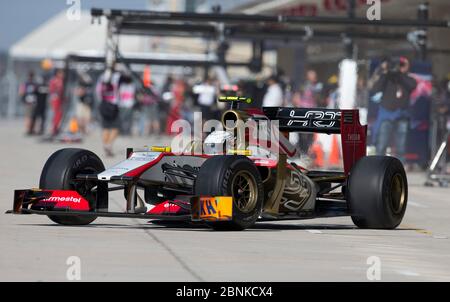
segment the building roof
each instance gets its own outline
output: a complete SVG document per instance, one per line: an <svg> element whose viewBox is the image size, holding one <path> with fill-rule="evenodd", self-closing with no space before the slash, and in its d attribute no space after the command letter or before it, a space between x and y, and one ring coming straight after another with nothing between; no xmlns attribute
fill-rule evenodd
<svg viewBox="0 0 450 302"><path fill-rule="evenodd" d="M9 53L13 58L40 59L44 58L61 59L67 55L73 53L88 55L102 55L105 46L106 36L106 20L102 20L101 24L92 24L90 12L81 12L81 20L69 20L65 12L58 14L17 42L10 48ZM123 52L138 52L142 51L144 47L142 38L134 36L120 36L120 47Z"/></svg>

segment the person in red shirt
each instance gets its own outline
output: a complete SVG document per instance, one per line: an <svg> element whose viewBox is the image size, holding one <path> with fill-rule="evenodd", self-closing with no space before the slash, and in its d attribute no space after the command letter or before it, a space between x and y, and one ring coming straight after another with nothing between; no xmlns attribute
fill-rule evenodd
<svg viewBox="0 0 450 302"><path fill-rule="evenodd" d="M50 80L49 85L50 103L53 111L52 130L52 135L56 135L58 133L63 114L62 106L63 102L63 94L64 88L63 90L64 73L62 69L58 69L55 74L53 78Z"/></svg>
<svg viewBox="0 0 450 302"><path fill-rule="evenodd" d="M171 128L173 123L181 118L181 111L185 98L186 88L187 90L186 83L181 79L177 79L172 88L173 99L171 104L169 113L168 114L166 131L167 135L172 135L175 134L171 132Z"/></svg>

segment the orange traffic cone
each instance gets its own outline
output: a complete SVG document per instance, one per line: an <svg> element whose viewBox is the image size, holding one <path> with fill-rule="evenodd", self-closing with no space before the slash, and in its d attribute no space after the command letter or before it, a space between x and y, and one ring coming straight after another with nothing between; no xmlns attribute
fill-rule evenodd
<svg viewBox="0 0 450 302"><path fill-rule="evenodd" d="M149 87L151 86L151 69L149 65L145 66L143 73L143 77L142 79L144 86L148 88Z"/></svg>
<svg viewBox="0 0 450 302"><path fill-rule="evenodd" d="M325 162L324 159L324 152L321 143L319 142L317 134L314 134L313 144L311 145L310 150L311 153L313 158L313 165L318 168L323 167Z"/></svg>
<svg viewBox="0 0 450 302"><path fill-rule="evenodd" d="M330 153L328 158L328 162L329 166L334 167L336 167L340 165L340 150L337 135L332 135L332 141Z"/></svg>
<svg viewBox="0 0 450 302"><path fill-rule="evenodd" d="M78 133L79 129L78 122L76 118L75 117L71 118L71 119L69 123L69 131L71 134L75 134Z"/></svg>

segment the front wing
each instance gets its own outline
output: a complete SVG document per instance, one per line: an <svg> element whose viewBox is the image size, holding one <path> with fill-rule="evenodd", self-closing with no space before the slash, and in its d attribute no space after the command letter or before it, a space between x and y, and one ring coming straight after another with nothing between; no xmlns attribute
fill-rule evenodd
<svg viewBox="0 0 450 302"><path fill-rule="evenodd" d="M144 213L120 212L111 212L106 209L99 209L91 204L76 191L66 190L50 190L26 189L24 190L15 190L14 195L13 210L7 211L10 214L34 214L58 216L86 216L105 217L128 218L173 220L201 222L227 221L232 220L233 214L233 199L229 196L189 196L190 214L178 215L168 211L169 214L155 214L151 210ZM178 201L166 201L167 205L179 206Z"/></svg>

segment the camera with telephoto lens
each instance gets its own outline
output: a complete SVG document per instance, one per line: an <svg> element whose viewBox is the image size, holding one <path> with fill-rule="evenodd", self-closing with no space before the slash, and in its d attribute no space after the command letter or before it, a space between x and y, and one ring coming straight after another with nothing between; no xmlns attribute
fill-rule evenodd
<svg viewBox="0 0 450 302"><path fill-rule="evenodd" d="M387 67L387 69L386 67L388 73L399 73L401 68L407 65L407 59L403 57L385 57L382 62L385 63L386 63Z"/></svg>

